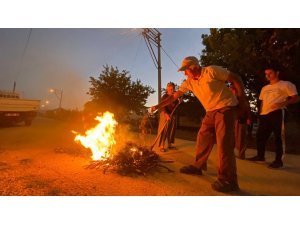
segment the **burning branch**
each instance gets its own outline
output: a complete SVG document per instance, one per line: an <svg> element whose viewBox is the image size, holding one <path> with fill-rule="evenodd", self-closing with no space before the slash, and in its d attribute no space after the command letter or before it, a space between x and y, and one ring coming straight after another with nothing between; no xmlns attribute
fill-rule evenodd
<svg viewBox="0 0 300 225"><path fill-rule="evenodd" d="M150 149L138 145L131 142L127 142L123 148L113 154L111 150L116 143L115 138L115 130L117 123L114 119L114 115L108 112L104 112L103 116L98 116L94 119L100 122L95 127L90 129L85 132L85 135L81 135L74 131L72 132L76 134L76 136L74 140L81 143L85 148L91 148L93 161L85 168L95 169L103 169L104 173L109 170L115 171L122 174L136 173L142 175L144 175L153 169L160 167L164 168L168 170L168 172L174 172L166 167L160 164L161 160L159 159L159 155Z"/></svg>
<svg viewBox="0 0 300 225"><path fill-rule="evenodd" d="M165 166L159 163L164 162L159 159L159 155L153 151L152 151L145 147L137 145L131 142L128 142L123 149L113 156L100 161L94 161L85 168L94 169L94 168L99 169L103 169L103 173L105 173L109 170L125 175L134 173L141 175L145 175L152 170L159 167L167 169L168 172L175 172Z"/></svg>

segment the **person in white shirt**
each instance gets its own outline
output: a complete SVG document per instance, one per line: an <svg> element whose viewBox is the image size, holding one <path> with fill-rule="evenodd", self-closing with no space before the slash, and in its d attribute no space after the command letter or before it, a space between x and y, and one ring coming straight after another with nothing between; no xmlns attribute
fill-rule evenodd
<svg viewBox="0 0 300 225"><path fill-rule="evenodd" d="M157 105L150 108L150 113L171 103L188 91L192 91L195 96L199 99L206 111L202 124L197 136L196 151L195 161L193 165L185 166L180 169L181 173L202 175L202 170L205 170L207 160L212 150L211 146L216 138L218 157L218 179L212 183L212 188L217 191L222 192L238 191L239 189L236 168L236 163L234 151L234 123L236 118L236 114L241 115L249 108L249 104L246 98L242 81L239 76L222 67L213 65L205 67L200 66L198 59L192 55L184 59L181 66L178 71L183 71L187 78L180 86L179 90ZM232 92L226 86L225 81L233 82L237 90L237 96L234 96Z"/></svg>
<svg viewBox="0 0 300 225"><path fill-rule="evenodd" d="M257 133L257 155L249 159L251 161L258 161L265 162L265 151L266 143L272 132L274 133L274 138L276 150L275 160L267 167L272 168L278 168L283 167L283 163L282 158L284 150L284 146L285 140L281 137L284 137L284 124L285 120L286 106L290 104L294 104L298 102L299 98L296 87L292 82L280 80L279 75L279 67L276 63L272 63L266 67L265 72L266 79L268 80L269 84L263 87L260 93L259 98L262 102L261 103L259 121L259 125Z"/></svg>

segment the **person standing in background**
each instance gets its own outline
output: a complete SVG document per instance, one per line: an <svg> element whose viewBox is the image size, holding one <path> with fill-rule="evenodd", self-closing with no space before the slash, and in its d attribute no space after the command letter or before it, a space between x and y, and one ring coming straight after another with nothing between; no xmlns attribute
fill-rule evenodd
<svg viewBox="0 0 300 225"><path fill-rule="evenodd" d="M165 147L165 142L167 139L168 145L168 149L175 149L175 146L172 145L175 143L175 134L177 123L177 119L176 114L172 112L174 111L176 106L180 103L179 100L177 100L161 108L159 116L159 118L158 135L160 131L161 132L159 142L159 150L162 152L166 152L167 150ZM173 94L175 89L175 84L172 82L167 83L166 92L162 97L162 101L167 98Z"/></svg>
<svg viewBox="0 0 300 225"><path fill-rule="evenodd" d="M259 98L261 101L260 113L259 118L259 124L257 134L257 155L248 159L251 161L265 162L265 151L266 143L272 132L274 133L275 147L276 152L275 159L268 167L276 169L277 168L283 167L283 163L282 158L284 152L285 142L284 135L285 137L285 132L284 128L285 122L286 107L290 104L294 104L299 102L299 98L296 87L292 82L280 80L279 75L279 64L273 63L266 67L265 72L266 79L268 80L269 84L263 87L260 93Z"/></svg>

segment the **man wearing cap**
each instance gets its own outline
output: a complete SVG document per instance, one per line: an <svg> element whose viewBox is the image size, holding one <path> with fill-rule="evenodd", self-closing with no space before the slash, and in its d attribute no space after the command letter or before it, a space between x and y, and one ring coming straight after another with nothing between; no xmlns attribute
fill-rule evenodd
<svg viewBox="0 0 300 225"><path fill-rule="evenodd" d="M171 103L188 91L192 91L202 104L206 111L202 124L197 136L196 151L196 156L193 165L185 166L180 169L180 172L188 174L195 174L202 175L202 170L205 170L206 164L211 151L211 145L216 137L218 157L218 179L212 184L212 188L217 191L222 192L238 191L239 189L237 178L235 157L234 150L234 123L237 114L241 115L249 108L249 104L246 98L244 91L243 84L240 77L222 67L213 65L205 67L200 66L198 59L192 55L184 59L181 66L178 71L183 71L187 79L183 81L178 90L172 95L157 105L151 107L150 111L154 111ZM234 84L237 90L237 94L235 97L226 85L224 81L228 81Z"/></svg>

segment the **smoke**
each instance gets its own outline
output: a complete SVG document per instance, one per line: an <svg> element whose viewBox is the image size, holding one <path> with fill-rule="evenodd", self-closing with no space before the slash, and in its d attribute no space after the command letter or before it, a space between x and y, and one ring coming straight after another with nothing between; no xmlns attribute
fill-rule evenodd
<svg viewBox="0 0 300 225"><path fill-rule="evenodd" d="M5 63L0 63L1 72L0 79L0 89L12 90L14 81L16 81L16 91L20 93L22 97L27 98L38 99L42 101L42 103L49 100L48 109L58 108L59 104L59 97L48 91L51 89L63 90L62 101L62 107L66 109L83 109L83 105L88 101L89 96L86 94L89 88L89 82L88 77L90 76L86 74L79 68L74 66L64 59L59 55L52 55L45 53L42 57L34 51L28 54L21 69L19 75L15 74L16 70L13 69L13 63L10 61L5 67Z"/></svg>
<svg viewBox="0 0 300 225"><path fill-rule="evenodd" d="M139 143L138 134L135 133L131 131L130 125L126 124L118 124L116 130L115 140L116 138L116 144L112 150L113 151L112 153L114 154L125 147L128 142L132 142L138 144L142 144L140 143Z"/></svg>

